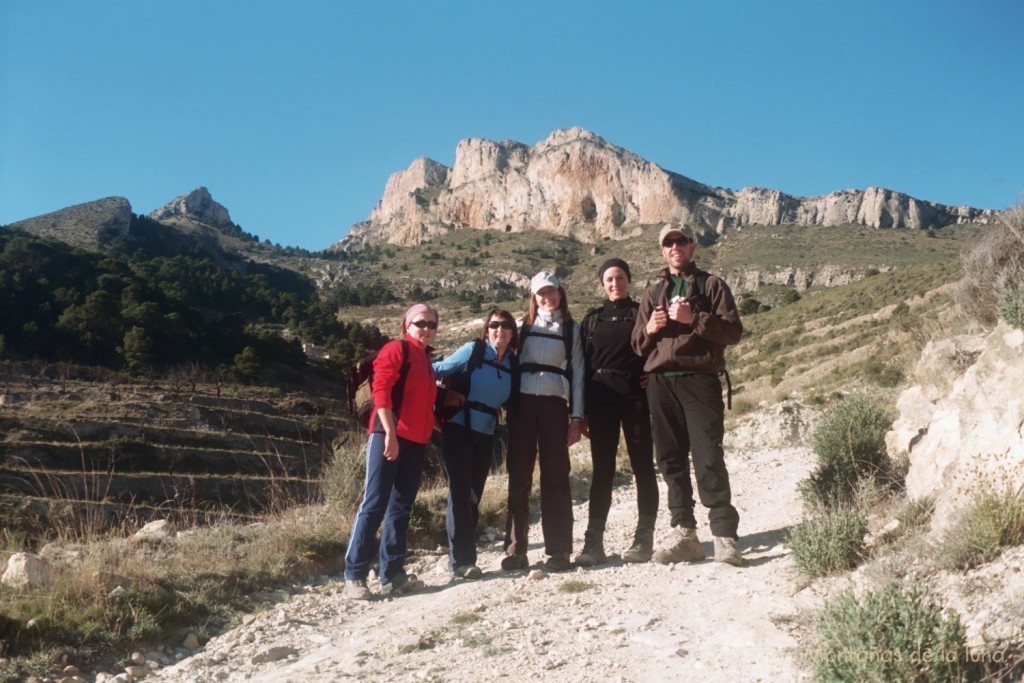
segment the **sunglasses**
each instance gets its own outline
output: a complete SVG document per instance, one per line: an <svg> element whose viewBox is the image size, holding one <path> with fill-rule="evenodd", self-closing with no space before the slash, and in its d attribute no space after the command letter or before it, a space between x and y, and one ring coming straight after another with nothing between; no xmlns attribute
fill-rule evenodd
<svg viewBox="0 0 1024 683"><path fill-rule="evenodd" d="M495 330L499 328L509 330L514 329L515 325L512 321L504 320L492 320L487 325L488 329Z"/></svg>
<svg viewBox="0 0 1024 683"><path fill-rule="evenodd" d="M437 322L432 320L416 320L409 323L414 326L420 329L424 329L425 328L433 330L437 330Z"/></svg>
<svg viewBox="0 0 1024 683"><path fill-rule="evenodd" d="M666 238L662 243L663 248L671 248L674 246L686 246L690 244L692 240L686 237L681 237L677 238Z"/></svg>

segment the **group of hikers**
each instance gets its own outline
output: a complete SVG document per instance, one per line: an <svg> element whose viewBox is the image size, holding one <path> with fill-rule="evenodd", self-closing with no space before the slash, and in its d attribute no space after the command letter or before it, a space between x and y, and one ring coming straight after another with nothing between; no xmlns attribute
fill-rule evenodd
<svg viewBox="0 0 1024 683"><path fill-rule="evenodd" d="M691 457L698 498L708 510L715 560L740 567L744 560L737 547L738 513L733 505L723 450L725 347L741 340L742 325L732 293L724 281L697 268L693 258L697 245L695 232L680 222L662 227L657 240L666 265L638 303L630 297L631 268L622 258L608 258L597 272L607 300L578 323L571 316L565 291L552 271L541 271L532 278L529 308L520 325L506 309L487 313L479 339L468 342L442 361L430 362L439 320L437 311L423 302L409 307L402 320L402 339L386 343L374 361L373 408L369 422L365 492L354 522L345 561L345 596L361 601L374 597L366 584L381 524L378 573L381 595L402 595L424 586L405 566L409 522L434 425L438 380L468 372L469 386L464 405L441 425L442 454L449 487L446 522L451 568L456 578L479 579L476 542L478 508L491 465L499 408L506 408L509 439L507 455L508 505L501 570L526 569L531 495L535 467L539 460L541 523L547 571L597 565L605 561L604 533L611 502L620 431L624 436L637 491L637 523L632 545L620 555L625 562L695 562L706 558L697 535ZM583 549L572 558L573 524L569 448L585 436L590 439L593 470ZM659 497L654 456L666 484L671 528L654 548Z"/></svg>

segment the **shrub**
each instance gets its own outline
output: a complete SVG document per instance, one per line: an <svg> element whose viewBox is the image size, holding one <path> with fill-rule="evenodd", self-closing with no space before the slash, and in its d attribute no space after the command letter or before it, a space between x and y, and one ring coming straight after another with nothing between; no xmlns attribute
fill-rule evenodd
<svg viewBox="0 0 1024 683"><path fill-rule="evenodd" d="M997 310L999 318L1011 326L1018 329L1024 329L1024 281L1015 288L1005 290L1000 296Z"/></svg>
<svg viewBox="0 0 1024 683"><path fill-rule="evenodd" d="M983 493L968 511L952 526L943 539L939 555L943 568L951 570L965 570L992 560L997 556L1001 548L1024 544L1024 494L1007 492L1001 494Z"/></svg>
<svg viewBox="0 0 1024 683"><path fill-rule="evenodd" d="M862 396L852 396L842 400L822 419L813 435L814 449L818 458L818 465L810 477L799 484L801 495L808 506L826 508L851 502L858 482L871 476L887 484L892 484L889 461L884 440L892 421L889 411L877 400Z"/></svg>
<svg viewBox="0 0 1024 683"><path fill-rule="evenodd" d="M347 443L335 444L333 459L325 466L321 481L322 494L326 504L342 514L354 513L361 501L366 472L366 459L365 450L360 444Z"/></svg>
<svg viewBox="0 0 1024 683"><path fill-rule="evenodd" d="M818 621L819 645L812 655L815 678L820 681L848 681L860 683L902 681L964 681L973 678L965 642L965 630L955 613L948 616L918 588L912 584L902 588L897 582L891 582L880 591L868 593L859 601L850 590L825 607Z"/></svg>
<svg viewBox="0 0 1024 683"><path fill-rule="evenodd" d="M1018 288L1024 281L1024 202L1008 209L1004 214L1000 225L988 229L979 240L976 247L964 255L962 261L964 276L954 291L953 296L957 305L968 318L987 327L995 325L999 316L998 307L1000 296L1005 292Z"/></svg>
<svg viewBox="0 0 1024 683"><path fill-rule="evenodd" d="M856 567L863 554L863 538L867 531L867 521L863 514L853 509L843 508L826 511L820 516L796 525L790 533L789 543L796 565L801 572L811 577L821 576Z"/></svg>

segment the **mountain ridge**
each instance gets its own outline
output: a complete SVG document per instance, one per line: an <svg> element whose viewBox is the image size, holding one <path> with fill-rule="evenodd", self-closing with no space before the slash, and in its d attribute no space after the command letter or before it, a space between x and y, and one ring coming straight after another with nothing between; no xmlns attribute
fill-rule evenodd
<svg viewBox="0 0 1024 683"><path fill-rule="evenodd" d="M800 197L764 187L747 187L738 191L710 186L665 169L580 127L557 130L533 147L514 141L495 142L481 138L468 138L457 143L455 164L451 168L425 157L416 158L408 168L391 175L380 200L366 221L354 224L336 248L380 242L409 246L459 227L513 231L540 229L590 242L634 236L636 226L681 220L708 238L745 225L837 225L851 223L877 228L937 229L952 224L992 222L999 212L966 206L955 207L922 200L885 188L845 189L814 197Z"/></svg>

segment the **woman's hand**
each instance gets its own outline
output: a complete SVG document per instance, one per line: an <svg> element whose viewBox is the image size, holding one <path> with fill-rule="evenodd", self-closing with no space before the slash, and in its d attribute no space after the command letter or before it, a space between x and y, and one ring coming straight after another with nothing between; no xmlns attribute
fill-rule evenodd
<svg viewBox="0 0 1024 683"><path fill-rule="evenodd" d="M399 447L397 435L392 432L385 432L385 446L383 454L386 460L391 461L396 460L399 454Z"/></svg>
<svg viewBox="0 0 1024 683"><path fill-rule="evenodd" d="M384 430L385 441L384 456L387 461L394 461L399 456L399 447L393 410L389 408L378 408L378 417Z"/></svg>
<svg viewBox="0 0 1024 683"><path fill-rule="evenodd" d="M585 415L581 424L580 432L582 437L590 438L589 429L589 421Z"/></svg>
<svg viewBox="0 0 1024 683"><path fill-rule="evenodd" d="M578 419L574 419L570 421L567 437L567 446L571 447L572 446L580 441L583 425L583 421Z"/></svg>

